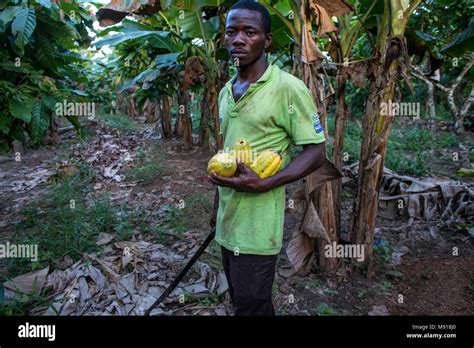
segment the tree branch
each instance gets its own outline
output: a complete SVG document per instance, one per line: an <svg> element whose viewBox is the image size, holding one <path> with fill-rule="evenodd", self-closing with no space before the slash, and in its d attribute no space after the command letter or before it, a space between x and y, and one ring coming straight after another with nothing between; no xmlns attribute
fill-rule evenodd
<svg viewBox="0 0 474 348"><path fill-rule="evenodd" d="M413 65L412 68L412 72L411 70L412 75L426 82L427 83L435 85L437 87L443 91L447 93L449 93L449 90L452 88L449 88L443 85L438 81L428 77L424 75L423 74L418 67Z"/></svg>
<svg viewBox="0 0 474 348"><path fill-rule="evenodd" d="M468 112L470 108L472 103L474 103L474 84L471 84L471 92L469 96L466 100L463 106L462 106L460 114L461 118L463 118Z"/></svg>
<svg viewBox="0 0 474 348"><path fill-rule="evenodd" d="M472 66L474 62L474 60L472 57L469 62L463 69L459 75L456 79L454 85L453 83L452 87L455 88L458 86L462 79L470 69Z"/></svg>

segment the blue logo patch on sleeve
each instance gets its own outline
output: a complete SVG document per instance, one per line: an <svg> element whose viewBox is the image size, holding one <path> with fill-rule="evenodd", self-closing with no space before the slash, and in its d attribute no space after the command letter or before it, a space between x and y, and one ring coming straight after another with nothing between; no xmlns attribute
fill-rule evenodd
<svg viewBox="0 0 474 348"><path fill-rule="evenodd" d="M314 128L315 132L319 134L319 133L323 132L323 128L320 121L319 116L317 113L313 115L312 118L315 122L314 123Z"/></svg>

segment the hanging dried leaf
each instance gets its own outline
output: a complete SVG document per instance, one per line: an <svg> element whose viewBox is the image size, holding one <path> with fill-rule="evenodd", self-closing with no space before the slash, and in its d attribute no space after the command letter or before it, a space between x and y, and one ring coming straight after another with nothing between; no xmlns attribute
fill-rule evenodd
<svg viewBox="0 0 474 348"><path fill-rule="evenodd" d="M309 205L306 211L302 226L302 231L312 238L317 238L322 239L330 243L332 243L317 213L312 201L309 201Z"/></svg>
<svg viewBox="0 0 474 348"><path fill-rule="evenodd" d="M113 25L118 23L124 19L128 15L132 13L143 14L150 15L159 12L161 9L160 0L135 0L131 1L112 0L112 2L105 6L99 9L97 13L97 17L101 26L104 27Z"/></svg>
<svg viewBox="0 0 474 348"><path fill-rule="evenodd" d="M189 57L186 62L186 65L183 80L181 84L181 88L185 90L189 88L198 82L202 82L205 72L202 61L199 57Z"/></svg>
<svg viewBox="0 0 474 348"><path fill-rule="evenodd" d="M366 62L358 62L353 64L352 64L345 68L345 72L349 75L353 82L356 87L363 88L365 85L365 81L367 70L367 66Z"/></svg>
<svg viewBox="0 0 474 348"><path fill-rule="evenodd" d="M315 240L307 235L301 231L299 227L296 227L293 231L291 239L287 247L286 252L289 260L294 268L288 276L295 274L301 275L303 276L308 274L312 271L313 267L314 256Z"/></svg>
<svg viewBox="0 0 474 348"><path fill-rule="evenodd" d="M320 51L317 45L312 36L311 31L306 29L306 25L303 25L302 38L302 61L307 64L313 63L314 62L325 58L324 54Z"/></svg>
<svg viewBox="0 0 474 348"><path fill-rule="evenodd" d="M331 17L336 16L341 16L347 14L353 10L352 6L343 0L309 0L309 7L310 11L318 26L318 36L320 36L327 32L338 31L331 19Z"/></svg>
<svg viewBox="0 0 474 348"><path fill-rule="evenodd" d="M354 10L353 9L352 7L349 3L344 0L317 0L317 2L320 6L324 7L327 13L330 17L334 16L338 17L346 14ZM316 2L315 0L312 1Z"/></svg>
<svg viewBox="0 0 474 348"><path fill-rule="evenodd" d="M294 273L301 275L306 275L310 273L313 267L315 243L318 237L327 242L331 241L318 215L310 197L312 192L319 187L328 182L340 178L342 175L328 159L325 164L317 170L306 177L306 183L304 186L304 191L297 191L292 199L304 198L306 201L306 207L302 224L294 230L288 246L286 250L289 260L294 268Z"/></svg>
<svg viewBox="0 0 474 348"><path fill-rule="evenodd" d="M307 194L309 195L317 188L327 182L338 179L342 177L342 175L339 170L335 167L333 163L326 158L326 162L322 166L312 173L307 176L306 179L308 189L307 190Z"/></svg>
<svg viewBox="0 0 474 348"><path fill-rule="evenodd" d="M318 27L318 36L321 36L326 33L329 32L337 31L337 28L332 21L331 18L324 7L317 4L313 0L309 4L312 13L317 23Z"/></svg>

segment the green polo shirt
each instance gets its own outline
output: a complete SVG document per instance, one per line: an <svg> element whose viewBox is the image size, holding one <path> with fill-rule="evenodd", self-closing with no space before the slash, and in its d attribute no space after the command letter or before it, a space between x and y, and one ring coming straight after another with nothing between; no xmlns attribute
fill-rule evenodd
<svg viewBox="0 0 474 348"><path fill-rule="evenodd" d="M229 151L237 140L245 139L258 154L267 149L274 149L282 155L283 161L280 171L286 167L291 160L288 149L291 141L296 145L323 143L325 139L315 104L309 90L301 80L292 75L281 70L278 66L270 64L265 72L256 83L250 85L248 89L236 103L233 97L232 86L237 77L237 73L219 92L219 117L224 144L224 151ZM254 193L238 192L233 189L219 186L219 205L216 226L216 241L229 250L243 254L272 255L279 253L282 246L285 204L285 186L283 185L264 193Z"/></svg>

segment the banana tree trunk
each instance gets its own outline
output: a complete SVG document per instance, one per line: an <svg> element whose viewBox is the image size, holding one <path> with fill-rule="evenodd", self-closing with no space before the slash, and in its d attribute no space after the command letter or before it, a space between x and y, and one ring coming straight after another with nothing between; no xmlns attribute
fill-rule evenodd
<svg viewBox="0 0 474 348"><path fill-rule="evenodd" d="M182 104L182 97L178 96L178 100L180 100L178 105L178 109L177 113L175 126L174 131L174 135L178 138L182 138L184 130L184 126L185 120L184 113L188 111L184 109L188 108Z"/></svg>
<svg viewBox="0 0 474 348"><path fill-rule="evenodd" d="M210 102L210 96L209 91L206 84L204 85L202 98L201 103L201 115L200 124L199 141L198 145L203 149L209 149L209 145L210 139L209 140L210 132L209 126L210 118L210 112L209 108Z"/></svg>
<svg viewBox="0 0 474 348"><path fill-rule="evenodd" d="M164 138L171 139L173 134L172 129L171 118L170 107L169 96L163 94L162 99L162 126Z"/></svg>
<svg viewBox="0 0 474 348"><path fill-rule="evenodd" d="M344 70L344 66L339 67L336 79L337 84L336 97L337 102L336 106L335 131L333 149L333 158L335 167L340 171L342 171L343 163L343 154L344 138L345 126L347 118L347 106L345 100L345 95L347 80L347 75ZM341 204L342 178L332 182L336 224L336 229L338 236L340 236L341 216Z"/></svg>
<svg viewBox="0 0 474 348"><path fill-rule="evenodd" d="M187 90L180 90L178 97L178 116L176 128L179 130L179 135L177 136L182 136L185 145L185 149L190 150L193 144L192 135L192 122L189 113L189 94Z"/></svg>
<svg viewBox="0 0 474 348"><path fill-rule="evenodd" d="M379 36L378 51L382 59L378 58L372 59L369 71L370 85L363 122L363 132L364 136L360 155L357 192L354 202L350 239L353 244L363 245L365 249L365 259L360 262L362 266L367 268L367 277L371 278L374 272L373 267L373 246L376 218L378 209L379 193L388 143L393 117L390 112L381 112L382 107L398 101L397 99L400 94L396 92L398 77L407 69L408 57L406 46L406 40L403 35L409 18L421 0L417 0L410 2L401 2L397 0L386 0L384 16L381 22L383 26L378 29L384 34ZM406 58L402 62L401 57Z"/></svg>
<svg viewBox="0 0 474 348"><path fill-rule="evenodd" d="M145 123L154 123L156 120L156 113L157 101L151 101L147 99L146 103L145 101L144 109Z"/></svg>
<svg viewBox="0 0 474 348"><path fill-rule="evenodd" d="M354 204L352 226L350 239L352 243L364 246L366 258L362 263L367 269L367 274L369 278L373 276L372 256L374 235L379 195L379 190L381 181L392 117L379 114L381 102L389 103L394 98L395 80L397 63L393 62L388 71L384 71L381 63L374 65L376 73L370 84L370 89L363 121L363 132L364 136L359 164L358 188Z"/></svg>
<svg viewBox="0 0 474 348"><path fill-rule="evenodd" d="M161 100L157 100L154 112L155 112L155 121L156 121L155 125L155 129L158 134L162 137L163 137L163 124L162 117L161 104Z"/></svg>
<svg viewBox="0 0 474 348"><path fill-rule="evenodd" d="M325 229L329 240L317 239L316 246L319 257L319 266L323 272L331 272L336 270L339 260L336 258L327 258L325 251L326 245L338 242L337 232L333 198L332 182L327 182L314 191L311 198L321 222ZM325 94L323 82L320 80L316 64L311 64L305 63L299 58L298 71L301 78L311 92L319 114L321 123L323 126L326 139L329 137L327 129L327 106L325 100ZM301 57L301 50L298 48L298 57Z"/></svg>
<svg viewBox="0 0 474 348"><path fill-rule="evenodd" d="M218 92L215 84L211 84L209 90L210 103L209 105L214 124L214 131L216 142L216 153L217 151L218 150L223 149L223 140L221 135L219 134L220 130L220 126L218 116Z"/></svg>

